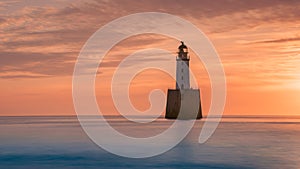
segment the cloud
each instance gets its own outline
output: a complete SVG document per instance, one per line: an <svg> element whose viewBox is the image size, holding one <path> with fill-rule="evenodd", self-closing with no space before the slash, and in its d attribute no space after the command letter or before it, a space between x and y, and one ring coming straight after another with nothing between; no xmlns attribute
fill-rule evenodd
<svg viewBox="0 0 300 169"><path fill-rule="evenodd" d="M278 43L287 42L300 41L300 37L296 37L292 38L284 38L278 39L268 40L253 42L256 43Z"/></svg>
<svg viewBox="0 0 300 169"><path fill-rule="evenodd" d="M48 75L31 74L30 72L30 74L26 74L26 72L10 72L14 74L10 74L0 73L0 78L3 79L27 79L38 78L42 78L53 77Z"/></svg>
<svg viewBox="0 0 300 169"><path fill-rule="evenodd" d="M46 54L34 53L2 52L0 58L0 78L6 78L13 77L11 78L24 77L44 77L53 76L72 75L74 65L73 60L74 57L72 57L73 53L58 53ZM22 76L22 72L24 73Z"/></svg>
<svg viewBox="0 0 300 169"><path fill-rule="evenodd" d="M71 75L76 58L81 48L89 37L99 28L110 21L124 15L138 12L153 11L165 12L177 15L190 20L206 32L216 42L225 42L217 47L222 51L221 56L227 55L229 57L223 57L223 61L234 67L234 63L252 61L254 57L263 60L271 55L262 56L265 52L258 56L250 52L249 57L241 57L249 46L245 47L236 45L233 38L239 38L243 40L258 43L284 43L288 41L296 41L300 38L292 38L272 37L275 39L266 40L275 28L259 35L262 39L249 39L254 34L248 34L250 30L256 31L257 27L262 27L276 23L281 23L278 25L290 25L298 21L300 17L299 8L300 1L258 1L260 0L248 1L229 0L217 1L206 0L200 1L173 1L169 0L163 1L156 0L152 1L121 1L117 0L109 1L91 1L82 2L72 1L66 1L62 4L56 1L38 2L29 0L27 4L21 1L12 3L8 1L0 2L6 6L5 13L0 11L0 37L2 41L0 43L0 70L8 72L19 71L23 72L27 71L38 74L56 76ZM161 44L162 48L170 46L165 38L157 37L149 35L148 39L144 37L126 41L127 44L121 43L114 49L118 52L112 52L110 59L102 63L102 67L112 67L116 66L125 54L129 54L135 50L149 47L154 44Z"/></svg>
<svg viewBox="0 0 300 169"><path fill-rule="evenodd" d="M7 21L6 20L6 19L1 17L0 18L0 24L1 24Z"/></svg>

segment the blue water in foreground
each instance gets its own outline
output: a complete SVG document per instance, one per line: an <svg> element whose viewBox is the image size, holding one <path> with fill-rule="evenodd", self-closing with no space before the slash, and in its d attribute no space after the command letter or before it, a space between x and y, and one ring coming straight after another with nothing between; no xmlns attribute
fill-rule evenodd
<svg viewBox="0 0 300 169"><path fill-rule="evenodd" d="M167 168L171 169L178 168L207 168L211 169L224 168L234 168L238 169L245 168L281 168L300 169L300 117L224 117L222 121L214 134L205 144L198 144L199 133L205 119L197 121L193 129L187 137L178 145L166 153L154 157L142 159L133 159L117 156L107 152L92 142L84 132L81 127L75 116L48 116L46 117L0 117L0 169L13 168L28 168L32 169L37 168L70 168L74 169L81 168L109 168L113 169L124 168ZM118 117L108 117L108 121L118 130L130 136L143 137L154 135L159 133L169 127L172 122L171 120L160 119L152 124L136 125L126 121Z"/></svg>

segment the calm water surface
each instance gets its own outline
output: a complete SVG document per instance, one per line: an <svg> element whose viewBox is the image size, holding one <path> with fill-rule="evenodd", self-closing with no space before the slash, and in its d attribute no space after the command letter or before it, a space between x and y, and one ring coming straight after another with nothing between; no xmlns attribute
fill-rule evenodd
<svg viewBox="0 0 300 169"><path fill-rule="evenodd" d="M159 156L143 159L132 159L120 157L109 153L100 148L91 141L82 130L75 116L49 116L45 117L0 117L0 168L78 168L161 168L239 168L283 168L300 169L300 117L290 117L284 116L278 117L264 116L256 117L252 116L244 117L232 116L224 117L213 136L204 144L198 144L199 133L205 119L197 121L193 129L187 137L181 143L171 150ZM159 133L169 127L173 121L162 119L162 118L150 124L135 124L118 117L111 116L106 118L114 128L127 135L138 137L148 137ZM92 119L86 118L89 120L93 123Z"/></svg>

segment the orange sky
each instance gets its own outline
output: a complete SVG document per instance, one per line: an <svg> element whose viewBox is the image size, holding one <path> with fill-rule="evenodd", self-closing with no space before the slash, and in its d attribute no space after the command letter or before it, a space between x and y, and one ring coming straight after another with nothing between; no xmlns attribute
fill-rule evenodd
<svg viewBox="0 0 300 169"><path fill-rule="evenodd" d="M81 48L88 38L100 27L119 17L138 12L147 12L152 11L165 12L179 16L190 21L205 33L214 45L222 61L227 79L227 99L224 114L229 115L300 115L300 12L300 1L260 1L256 0L247 2L241 1L175 1L83 1L58 1L54 0L45 2L29 1L0 1L0 90L1 94L0 103L0 115L75 115L72 100L72 76L75 62ZM119 62L136 50L157 47L168 50L173 53L175 58L179 42L167 37L155 35L144 35L130 38L121 42L110 51L100 66L99 73L96 80L96 94L100 108L106 114L116 114L110 95L110 79ZM164 91L175 86L174 80L165 74L156 70L149 70L139 74L133 81L130 90L130 96L134 105L141 110L145 110L149 106L148 95L151 90L159 88ZM210 83L206 72L200 60L191 52L191 68L196 75L202 96L204 115L207 114L210 103Z"/></svg>

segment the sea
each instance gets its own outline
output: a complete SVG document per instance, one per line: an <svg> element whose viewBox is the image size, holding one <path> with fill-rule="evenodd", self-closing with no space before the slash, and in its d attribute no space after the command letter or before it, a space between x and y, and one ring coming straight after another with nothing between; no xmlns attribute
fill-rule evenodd
<svg viewBox="0 0 300 169"><path fill-rule="evenodd" d="M165 153L153 157L143 158L131 158L119 156L108 152L93 142L87 135L81 127L76 116L2 116L0 119L0 169L55 169L59 168L68 169L117 169L121 168L140 169L156 168L161 169L191 168L204 169L300 169L300 116L223 116L222 119L213 135L204 144L199 144L198 140L200 131L204 123L209 119L205 118L197 121L190 132L183 141ZM167 120L162 117L153 122L145 124L137 124L127 120L120 116L107 116L105 118L113 128L131 137L147 137L158 134L167 129L173 124L174 120Z"/></svg>

